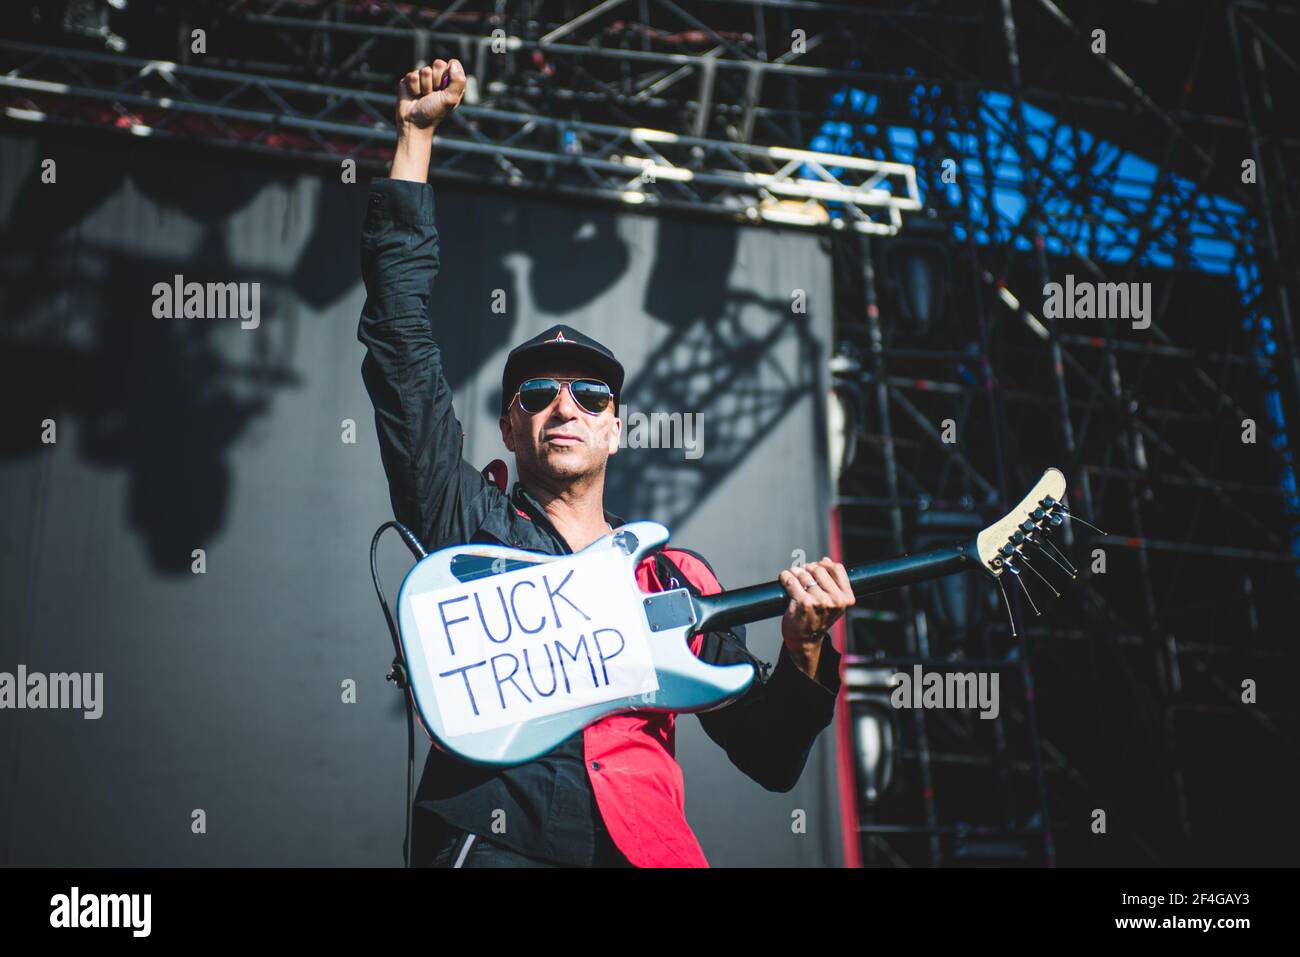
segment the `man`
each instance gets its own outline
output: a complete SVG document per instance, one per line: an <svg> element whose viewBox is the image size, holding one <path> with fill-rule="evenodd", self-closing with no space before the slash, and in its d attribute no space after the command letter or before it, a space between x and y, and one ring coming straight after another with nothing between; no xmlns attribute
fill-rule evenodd
<svg viewBox="0 0 1300 957"><path fill-rule="evenodd" d="M509 493L462 458L463 439L429 316L431 285L439 264L432 189L427 182L434 128L459 102L467 82L459 61L438 61L402 79L396 112L398 136L389 178L373 181L361 245L362 269L368 295L357 336L367 349L361 372L375 407L378 436L395 514L431 551L467 541L498 543L554 555L577 552L624 522L602 506L607 460L618 451L622 424L615 414L624 368L607 348L568 326L556 326L512 350L504 370L500 430L505 447L516 456L519 478ZM606 717L533 762L505 769L472 765L432 747L415 801L412 863L439 866L708 866L685 817L682 773L674 758L674 715L627 713ZM699 716L706 732L746 774L770 790L787 791L796 784L816 735L831 721L839 680L839 658L827 631L854 600L844 567L825 559L779 576L791 599L780 626L784 644L771 677L757 679L738 701ZM651 592L682 583L706 594L721 588L700 556L677 549L675 563L648 559L637 569L638 583ZM692 650L715 663L752 659L741 629L694 638Z"/></svg>

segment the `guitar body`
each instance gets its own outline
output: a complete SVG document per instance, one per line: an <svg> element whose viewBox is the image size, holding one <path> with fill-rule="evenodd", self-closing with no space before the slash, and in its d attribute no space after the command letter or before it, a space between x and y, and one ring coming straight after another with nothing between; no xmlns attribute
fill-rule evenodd
<svg viewBox="0 0 1300 957"><path fill-rule="evenodd" d="M523 763L546 753L583 728L612 713L631 711L689 712L706 710L741 695L755 676L749 664L714 666L699 659L688 646L697 617L689 592L683 589L646 595L636 586L635 569L642 559L669 541L669 529L653 521L627 524L575 554L553 556L501 546L473 544L448 548L431 554L415 565L405 578L398 597L398 621L410 690L425 733L471 762L493 765ZM461 733L447 724L437 695L460 695L465 682L458 674L447 680L426 642L440 642L441 619L431 628L417 616L418 597L448 595L468 584L517 578L542 565L552 582L576 568L599 576L598 585L608 599L637 607L629 616L641 633L625 635L626 640L647 642L658 687L515 723ZM576 683L586 678L581 659L560 675ZM493 681L478 683L488 691L476 695L484 713L489 709ZM527 694L532 686L520 679L522 686L502 687L504 696Z"/></svg>
<svg viewBox="0 0 1300 957"><path fill-rule="evenodd" d="M626 524L576 554L555 556L500 546L467 544L440 550L419 561L407 575L399 593L397 617L408 688L422 726L435 743L469 761L486 765L510 765L534 760L604 716L624 711L697 712L721 706L741 695L755 678L751 664L716 666L703 662L688 645L694 633L780 616L790 599L778 581L699 597L684 589L646 595L636 583L635 567L668 542L669 530L656 522ZM1067 567L1046 551L1049 531L1066 520L1065 479L1061 471L1049 468L1015 508L967 543L847 569L854 595L862 596L973 569L1000 583L1005 575L1020 580L1024 571L1043 577L1029 557Z"/></svg>

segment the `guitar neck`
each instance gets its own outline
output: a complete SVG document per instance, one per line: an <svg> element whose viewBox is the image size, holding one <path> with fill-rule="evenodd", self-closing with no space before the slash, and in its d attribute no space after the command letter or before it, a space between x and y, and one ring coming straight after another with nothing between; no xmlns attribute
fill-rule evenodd
<svg viewBox="0 0 1300 957"><path fill-rule="evenodd" d="M938 578L979 567L979 560L972 541L965 545L955 545L912 556L905 556L888 561L854 566L847 570L854 594L860 597L923 581ZM696 632L749 623L781 615L791 600L780 583L774 582L697 597L695 601L699 611L699 622L695 627Z"/></svg>

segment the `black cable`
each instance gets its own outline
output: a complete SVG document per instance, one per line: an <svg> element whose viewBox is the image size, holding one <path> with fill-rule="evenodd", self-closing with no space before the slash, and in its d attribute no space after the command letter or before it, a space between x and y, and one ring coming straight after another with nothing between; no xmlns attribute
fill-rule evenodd
<svg viewBox="0 0 1300 957"><path fill-rule="evenodd" d="M399 522L390 521L380 525L373 537L370 552L370 560L373 583L393 642L395 656L387 679L394 682L402 694L405 707L407 734L407 759L405 816L406 828L403 849L404 867L411 868L411 839L413 823L413 772L415 755L414 710L409 692L405 665L399 632L381 584L377 567L377 547L382 534L390 527L396 529L418 561L426 556L427 552L411 531Z"/></svg>

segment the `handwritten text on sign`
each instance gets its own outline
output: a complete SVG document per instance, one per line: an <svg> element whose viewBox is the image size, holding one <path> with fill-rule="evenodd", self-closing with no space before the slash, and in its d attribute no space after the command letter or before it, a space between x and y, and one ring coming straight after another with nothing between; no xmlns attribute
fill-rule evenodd
<svg viewBox="0 0 1300 957"><path fill-rule="evenodd" d="M640 592L625 564L604 553L557 563L549 562L412 597L411 605L435 689L436 703L446 736L460 736L599 703L658 690L659 685L645 631Z"/></svg>

